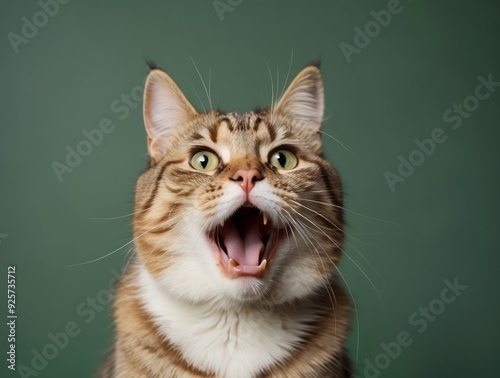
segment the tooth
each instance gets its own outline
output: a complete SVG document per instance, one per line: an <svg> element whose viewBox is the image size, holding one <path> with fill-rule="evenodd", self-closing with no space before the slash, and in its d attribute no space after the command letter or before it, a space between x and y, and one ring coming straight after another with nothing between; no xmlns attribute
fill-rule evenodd
<svg viewBox="0 0 500 378"><path fill-rule="evenodd" d="M268 260L264 259L259 266L259 267L261 270L265 270L265 269L267 265L267 261Z"/></svg>
<svg viewBox="0 0 500 378"><path fill-rule="evenodd" d="M263 213L263 224L266 225L267 225L268 221L268 217L269 218L267 214L268 213Z"/></svg>
<svg viewBox="0 0 500 378"><path fill-rule="evenodd" d="M229 266L233 267L233 268L237 266L238 266L238 265L235 260L231 258L228 263L229 263Z"/></svg>
<svg viewBox="0 0 500 378"><path fill-rule="evenodd" d="M223 227L224 227L225 221L226 220L222 220L221 222L220 220L220 226Z"/></svg>

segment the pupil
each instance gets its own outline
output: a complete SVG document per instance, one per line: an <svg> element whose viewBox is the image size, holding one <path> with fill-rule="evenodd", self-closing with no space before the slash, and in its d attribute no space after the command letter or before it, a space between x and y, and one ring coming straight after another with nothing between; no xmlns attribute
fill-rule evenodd
<svg viewBox="0 0 500 378"><path fill-rule="evenodd" d="M206 155L202 155L199 160L201 165L205 169L208 163L208 157Z"/></svg>
<svg viewBox="0 0 500 378"><path fill-rule="evenodd" d="M286 162L286 158L284 154L282 153L278 153L278 157L277 157L279 164L283 167L285 167Z"/></svg>

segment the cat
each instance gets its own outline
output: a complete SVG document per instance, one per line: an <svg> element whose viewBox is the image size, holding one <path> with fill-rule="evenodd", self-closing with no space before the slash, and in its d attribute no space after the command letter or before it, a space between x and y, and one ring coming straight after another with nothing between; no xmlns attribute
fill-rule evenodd
<svg viewBox="0 0 500 378"><path fill-rule="evenodd" d="M241 113L226 113L216 110L198 113L168 74L152 65L146 80L144 98L144 121L146 130L149 165L137 181L135 196L134 234L136 257L126 270L119 284L114 304L116 340L113 350L99 373L101 377L199 377L234 378L349 377L353 376L345 345L349 327L350 311L349 301L339 281L337 269L342 252L343 233L342 190L337 170L324 159L320 130L324 112L324 90L319 66L309 65L298 73L278 102L266 110Z"/></svg>

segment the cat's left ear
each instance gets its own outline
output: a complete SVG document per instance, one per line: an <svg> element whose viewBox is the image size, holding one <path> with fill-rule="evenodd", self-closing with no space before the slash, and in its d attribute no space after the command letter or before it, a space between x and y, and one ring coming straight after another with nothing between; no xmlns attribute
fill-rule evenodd
<svg viewBox="0 0 500 378"><path fill-rule="evenodd" d="M318 67L312 65L304 68L293 80L273 110L275 112L287 115L315 129L320 130L324 112L324 90L320 71Z"/></svg>
<svg viewBox="0 0 500 378"><path fill-rule="evenodd" d="M143 110L145 126L148 137L148 152L153 162L157 162L165 155L167 140L175 128L185 123L192 117L197 114L195 108L191 105L182 92L170 76L160 69L153 68L147 77L145 86Z"/></svg>

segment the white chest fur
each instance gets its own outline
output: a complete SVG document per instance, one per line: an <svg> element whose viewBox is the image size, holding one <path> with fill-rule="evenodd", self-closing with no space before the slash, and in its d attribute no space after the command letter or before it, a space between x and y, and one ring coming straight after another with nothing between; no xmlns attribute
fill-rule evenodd
<svg viewBox="0 0 500 378"><path fill-rule="evenodd" d="M288 357L307 331L307 327L304 323L304 317L290 314L271 305L249 308L228 303L224 307L224 303L195 305L181 301L167 294L150 275L145 268L141 267L139 277L141 297L145 308L153 318L160 331L170 342L178 347L186 360L194 366L202 370L215 372L217 377L226 378L250 378Z"/></svg>

